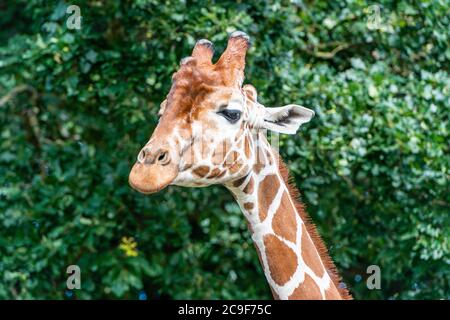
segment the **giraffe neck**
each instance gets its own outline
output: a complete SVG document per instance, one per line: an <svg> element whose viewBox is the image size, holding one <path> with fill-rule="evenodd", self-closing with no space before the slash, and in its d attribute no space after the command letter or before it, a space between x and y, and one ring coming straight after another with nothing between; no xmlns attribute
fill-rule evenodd
<svg viewBox="0 0 450 320"><path fill-rule="evenodd" d="M255 149L260 158L258 163L248 175L226 186L231 191L238 202L248 222L254 243L267 280L276 299L341 299L345 297L337 287L337 281L332 281L330 268L334 267L328 256L326 257L327 261L323 261L323 256L327 254L324 249L316 246L314 239L318 235L310 233L315 232L313 225L307 225L306 217L300 206L297 207L289 191L289 187L285 181L279 167L278 157L267 142L260 144L257 140Z"/></svg>

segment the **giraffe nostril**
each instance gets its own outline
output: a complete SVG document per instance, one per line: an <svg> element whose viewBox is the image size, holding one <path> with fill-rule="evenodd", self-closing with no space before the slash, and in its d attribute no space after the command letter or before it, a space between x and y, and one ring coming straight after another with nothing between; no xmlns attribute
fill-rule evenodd
<svg viewBox="0 0 450 320"><path fill-rule="evenodd" d="M164 149L160 149L153 153L149 147L144 147L139 153L137 159L139 163L149 165L157 164L160 165L165 165L170 163L170 155L168 150Z"/></svg>
<svg viewBox="0 0 450 320"><path fill-rule="evenodd" d="M157 162L162 165L168 164L170 161L169 152L166 150L161 150L158 154L157 158Z"/></svg>
<svg viewBox="0 0 450 320"><path fill-rule="evenodd" d="M139 163L143 163L144 162L146 157L146 153L145 148L143 150L142 148L138 155L137 160Z"/></svg>

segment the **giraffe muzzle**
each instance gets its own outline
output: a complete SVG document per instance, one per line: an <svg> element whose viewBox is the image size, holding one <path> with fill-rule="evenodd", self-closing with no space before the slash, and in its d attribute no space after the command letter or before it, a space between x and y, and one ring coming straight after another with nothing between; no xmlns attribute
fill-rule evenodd
<svg viewBox="0 0 450 320"><path fill-rule="evenodd" d="M132 188L142 193L148 194L157 192L163 189L171 183L178 176L178 166L173 162L169 151L165 148L160 148L153 152L150 147L146 146L139 153L137 160L132 169L129 176L129 183Z"/></svg>

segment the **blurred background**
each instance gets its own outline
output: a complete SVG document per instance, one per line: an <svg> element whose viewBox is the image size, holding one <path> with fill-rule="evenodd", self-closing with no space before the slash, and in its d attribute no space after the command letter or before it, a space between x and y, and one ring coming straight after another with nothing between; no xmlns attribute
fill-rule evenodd
<svg viewBox="0 0 450 320"><path fill-rule="evenodd" d="M0 299L191 299L271 298L243 216L228 190L220 186L198 189L172 187L148 197L131 190L127 182L129 170L156 125L158 107L171 86L171 75L178 68L179 60L190 54L196 39L208 38L216 44L216 57L223 51L229 33L240 29L250 34L253 44L247 55L246 82L258 88L260 100L266 107L297 103L315 110L317 116L295 136L281 136L281 151L302 193L302 197L348 287L356 299L449 299L450 125L450 5L448 0L422 1L190 1L79 1L10 0L0 2ZM81 290L66 290L67 267L74 264L81 267ZM369 290L366 285L369 265L381 267L381 290ZM82 20L78 30L66 11L69 5L79 5Z"/></svg>

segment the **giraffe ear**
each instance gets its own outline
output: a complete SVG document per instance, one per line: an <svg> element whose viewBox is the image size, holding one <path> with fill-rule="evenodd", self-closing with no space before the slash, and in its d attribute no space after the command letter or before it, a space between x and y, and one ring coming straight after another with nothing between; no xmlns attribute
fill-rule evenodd
<svg viewBox="0 0 450 320"><path fill-rule="evenodd" d="M281 133L290 134L295 134L298 130L301 125L310 121L315 114L313 110L297 105L286 105L286 106L274 108L265 108L266 112L264 119L264 127L269 130Z"/></svg>
<svg viewBox="0 0 450 320"><path fill-rule="evenodd" d="M244 88L242 88L247 96L248 97L254 101L257 101L257 92L255 87L249 84L247 84L242 87Z"/></svg>

